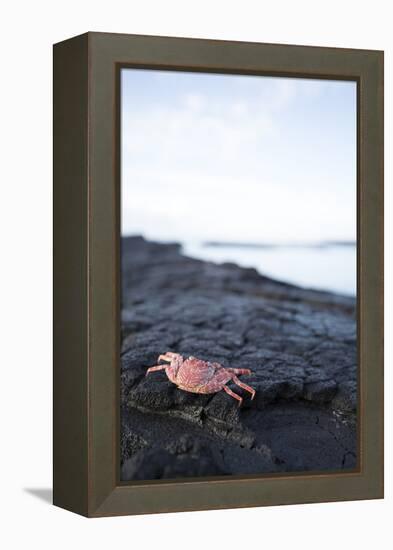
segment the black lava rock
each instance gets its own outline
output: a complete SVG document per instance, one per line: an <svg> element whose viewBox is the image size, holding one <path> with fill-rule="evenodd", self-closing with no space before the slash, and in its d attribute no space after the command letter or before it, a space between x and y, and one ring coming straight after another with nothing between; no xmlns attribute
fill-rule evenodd
<svg viewBox="0 0 393 550"><path fill-rule="evenodd" d="M179 245L148 242L141 237L122 238L122 345L121 370L122 430L121 439L122 479L154 479L254 473L324 470L356 467L357 360L355 299L297 287L265 277L253 269L245 269L230 263L220 265L185 257ZM224 367L249 368L253 374L239 377L256 390L255 400L250 400L250 394L232 382L227 385L244 398L240 409L237 401L222 391L214 395L193 394L176 388L166 377L165 370L145 376L147 368L157 364L158 354L173 351L221 363Z"/></svg>

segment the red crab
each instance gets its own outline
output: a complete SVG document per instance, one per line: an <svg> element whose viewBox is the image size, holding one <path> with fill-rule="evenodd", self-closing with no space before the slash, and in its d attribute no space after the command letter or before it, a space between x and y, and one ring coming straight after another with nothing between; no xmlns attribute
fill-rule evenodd
<svg viewBox="0 0 393 550"><path fill-rule="evenodd" d="M168 352L158 357L158 361L162 360L171 363L150 367L146 372L146 376L151 372L165 370L168 378L182 390L194 393L211 394L223 390L239 402L239 407L244 399L235 393L226 386L226 383L231 380L240 387L251 393L251 400L255 395L255 390L249 386L240 381L237 375L247 375L251 374L250 369L225 368L218 363L212 363L201 360L191 356L185 360L179 353Z"/></svg>

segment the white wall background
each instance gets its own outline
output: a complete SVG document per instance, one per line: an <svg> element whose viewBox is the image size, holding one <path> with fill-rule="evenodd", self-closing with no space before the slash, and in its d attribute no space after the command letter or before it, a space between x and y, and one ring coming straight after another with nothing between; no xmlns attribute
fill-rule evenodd
<svg viewBox="0 0 393 550"><path fill-rule="evenodd" d="M386 500L379 501L328 504L87 520L53 507L35 494L48 495L51 480L51 44L89 30L348 47L384 49L386 53L386 192L387 314L387 336L392 334L392 295L389 280L393 279L391 251L392 215L391 169L392 153L392 43L390 1L335 0L309 2L305 0L270 1L158 0L104 2L97 0L52 2L26 1L3 4L1 22L1 89L0 114L2 143L0 220L1 280L0 289L1 319L1 394L0 543L3 548L121 548L172 549L229 548L325 549L336 548L390 548L392 543L392 412L391 339L386 338L387 432Z"/></svg>

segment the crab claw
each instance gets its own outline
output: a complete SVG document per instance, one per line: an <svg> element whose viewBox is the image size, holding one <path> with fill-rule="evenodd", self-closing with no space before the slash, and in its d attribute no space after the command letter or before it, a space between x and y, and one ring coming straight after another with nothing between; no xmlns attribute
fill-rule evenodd
<svg viewBox="0 0 393 550"><path fill-rule="evenodd" d="M145 378L149 373L154 372L164 370L167 368L167 365L156 365L156 366L148 368L145 374Z"/></svg>
<svg viewBox="0 0 393 550"><path fill-rule="evenodd" d="M172 352L166 352L166 353L161 355L158 357L158 361L164 361L171 362L172 360L177 358L180 357L180 354Z"/></svg>

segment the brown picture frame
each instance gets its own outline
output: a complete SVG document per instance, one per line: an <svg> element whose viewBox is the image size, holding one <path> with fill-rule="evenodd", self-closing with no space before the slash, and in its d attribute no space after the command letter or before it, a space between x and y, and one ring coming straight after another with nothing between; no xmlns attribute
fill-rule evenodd
<svg viewBox="0 0 393 550"><path fill-rule="evenodd" d="M383 52L375 51L99 33L87 33L54 45L54 413L53 417L54 441L54 504L89 517L364 499L383 498ZM121 66L209 72L353 80L357 81L358 125L357 148L358 274L359 440L360 454L359 467L356 471L320 474L262 475L251 477L204 478L187 481L149 481L124 484L119 481L119 288L120 284L119 165L119 77Z"/></svg>

